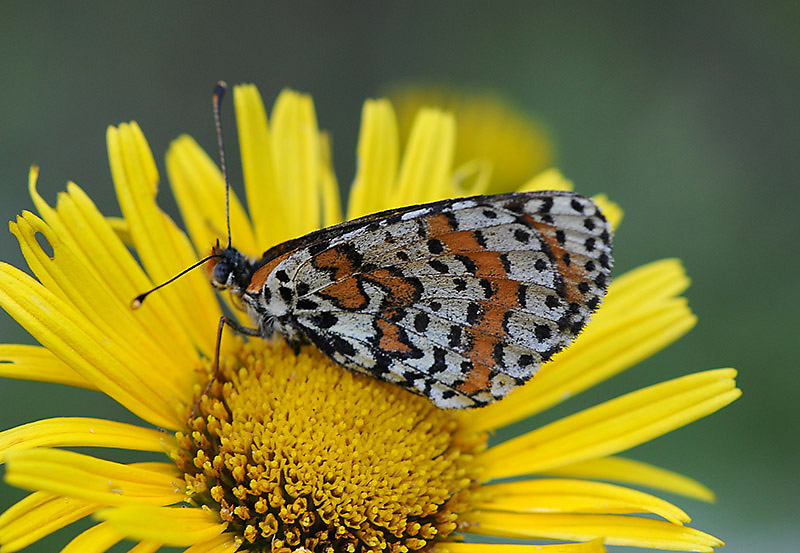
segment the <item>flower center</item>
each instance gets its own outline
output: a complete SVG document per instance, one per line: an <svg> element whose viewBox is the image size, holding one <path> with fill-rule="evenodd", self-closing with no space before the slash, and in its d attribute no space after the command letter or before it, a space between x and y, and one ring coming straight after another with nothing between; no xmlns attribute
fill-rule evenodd
<svg viewBox="0 0 800 553"><path fill-rule="evenodd" d="M248 551L306 550L331 552L416 551L448 536L455 529L458 516L469 504L470 491L477 479L473 455L485 447L486 435L471 432L459 422L458 413L436 409L429 401L392 385L344 370L311 346L296 356L283 341L267 344L259 340L245 343L221 365L221 378L202 400L197 415L189 423L189 434L177 433L181 450L175 456L195 504L215 510L231 531L249 543Z"/></svg>

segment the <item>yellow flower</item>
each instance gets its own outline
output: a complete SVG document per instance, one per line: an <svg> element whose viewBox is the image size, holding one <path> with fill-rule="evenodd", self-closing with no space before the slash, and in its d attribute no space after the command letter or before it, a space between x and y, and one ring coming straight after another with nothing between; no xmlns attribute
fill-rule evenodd
<svg viewBox="0 0 800 553"><path fill-rule="evenodd" d="M484 92L465 93L444 87L426 86L408 86L394 89L389 95L397 115L399 134L402 139L409 136L412 128L416 128L416 119L421 106L435 106L453 113L459 130L454 152L454 176L464 194L493 194L516 190L523 181L551 166L554 156L552 142L545 128L517 107L495 94Z"/></svg>
<svg viewBox="0 0 800 553"><path fill-rule="evenodd" d="M33 492L0 516L0 552L16 551L88 515L98 522L71 541L63 551L105 551L123 538L138 542L131 551L152 553L164 545L187 547L186 552L281 551L447 551L458 553L545 551L596 552L608 544L709 552L722 541L685 525L689 515L671 503L621 484L650 487L709 501L712 492L686 477L615 455L708 414L738 398L733 369L705 371L639 390L489 447L487 434L557 404L651 355L690 330L695 320L681 294L689 283L678 260L658 261L616 278L593 321L570 348L557 355L534 379L501 402L477 411L443 411L395 386L341 369L310 346L296 356L286 344L225 336L219 379L201 400L195 418L189 415L209 376L221 306L201 270L154 294L137 312L128 308L132 298L190 265L218 238L225 239L224 183L217 167L189 136L176 139L167 155L168 175L188 232L188 237L156 204L158 177L152 155L138 126L132 122L107 131L109 159L123 218L105 218L79 186L71 183L52 208L35 191L37 171L31 170L30 191L39 215L24 211L10 226L35 277L0 263L0 303L42 346L0 345L0 375L84 387L108 394L144 421L140 426L87 418L53 418L0 432L0 462L7 463L6 482ZM279 95L269 125L259 94L252 85L236 88L235 102L250 219L237 198L230 200L233 243L249 254L342 219L327 137L318 130L311 98L290 91ZM365 103L358 154L358 172L347 211L350 217L383 208L438 199L459 193L452 169L456 132L453 116L434 109L420 111L401 156L395 114L388 100ZM98 447L164 453L162 462L123 464L63 448ZM528 189L571 186L552 170L523 185ZM514 537L557 541L543 547L502 542ZM608 217L617 225L622 214L613 203L598 197Z"/></svg>

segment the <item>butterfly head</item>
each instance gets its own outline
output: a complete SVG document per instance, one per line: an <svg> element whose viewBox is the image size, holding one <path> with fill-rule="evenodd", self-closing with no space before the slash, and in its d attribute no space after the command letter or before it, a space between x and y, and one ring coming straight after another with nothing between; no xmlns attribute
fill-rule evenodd
<svg viewBox="0 0 800 553"><path fill-rule="evenodd" d="M216 288L221 290L230 289L236 294L241 294L247 289L254 270L254 262L231 246L223 248L218 244L212 248L209 262L206 267L211 284Z"/></svg>

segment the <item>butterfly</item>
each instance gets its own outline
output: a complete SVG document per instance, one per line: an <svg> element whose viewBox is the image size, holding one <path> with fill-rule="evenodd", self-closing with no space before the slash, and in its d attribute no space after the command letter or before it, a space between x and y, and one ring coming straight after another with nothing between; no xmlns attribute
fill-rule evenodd
<svg viewBox="0 0 800 553"><path fill-rule="evenodd" d="M302 344L311 343L341 366L424 395L440 408L477 408L502 398L531 378L540 366L573 341L602 301L610 278L612 257L610 225L592 200L570 192L540 191L452 199L380 212L317 231L272 247L258 259L248 258L231 245L213 248L207 267L212 285L230 291L242 304L257 328L247 328L228 318L225 322L243 333L266 338L281 336L297 351Z"/></svg>
<svg viewBox="0 0 800 553"><path fill-rule="evenodd" d="M139 308L146 296L205 263L212 286L229 291L249 315L256 328L247 327L224 315L219 319L213 375L201 398L217 377L222 334L225 324L245 335L264 337L282 336L297 352L302 344L311 343L343 367L383 380L425 396L440 408L477 408L502 398L531 378L541 365L572 342L601 303L611 276L611 227L593 200L568 191L538 191L458 198L388 210L338 224L274 246L257 259L248 258L231 244L229 212L226 208L228 238L227 247L214 246L210 255L132 301L132 308ZM214 91L214 113L227 201L229 192L219 106L227 86L220 81ZM190 416L199 408L199 398Z"/></svg>

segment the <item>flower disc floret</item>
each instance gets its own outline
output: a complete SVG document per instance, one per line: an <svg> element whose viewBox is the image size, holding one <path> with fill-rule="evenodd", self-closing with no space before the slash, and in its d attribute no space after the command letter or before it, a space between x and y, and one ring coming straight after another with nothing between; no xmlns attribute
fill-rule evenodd
<svg viewBox="0 0 800 553"><path fill-rule="evenodd" d="M312 551L416 551L448 536L456 527L456 519L467 503L476 478L473 455L485 447L486 434L471 432L460 423L456 412L437 410L429 401L373 379L342 370L314 348L307 348L297 357L285 343L264 344L255 341L245 344L223 365L221 377L203 398L188 434L178 433L180 452L175 459L184 474L193 502L210 507L257 551L305 548Z"/></svg>

